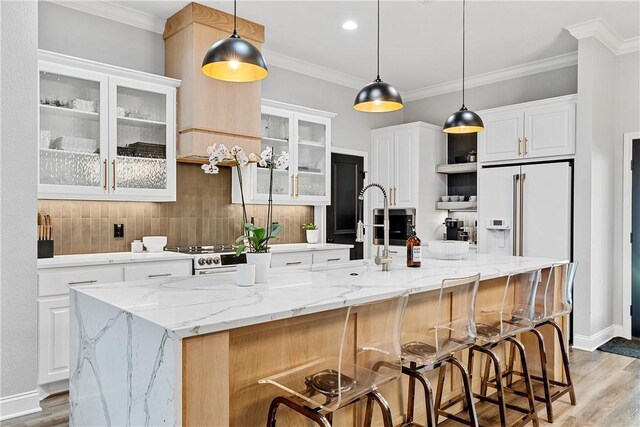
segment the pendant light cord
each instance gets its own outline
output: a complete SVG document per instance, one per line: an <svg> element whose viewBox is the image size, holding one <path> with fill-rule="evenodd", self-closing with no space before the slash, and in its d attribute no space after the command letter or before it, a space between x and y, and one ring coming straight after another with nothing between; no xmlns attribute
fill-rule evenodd
<svg viewBox="0 0 640 427"><path fill-rule="evenodd" d="M380 81L380 0L378 0L377 3L377 76L376 81Z"/></svg>
<svg viewBox="0 0 640 427"><path fill-rule="evenodd" d="M233 35L237 36L237 10L236 12L237 4L237 0L234 0L234 9L233 7L234 13L234 17L233 24L234 26L233 31Z"/></svg>
<svg viewBox="0 0 640 427"><path fill-rule="evenodd" d="M465 31L466 27L465 18L466 15L465 11L466 5L466 0L463 0L463 14L462 21L463 25L462 40L462 54L463 52L462 65L462 107L464 110L465 106L465 52Z"/></svg>

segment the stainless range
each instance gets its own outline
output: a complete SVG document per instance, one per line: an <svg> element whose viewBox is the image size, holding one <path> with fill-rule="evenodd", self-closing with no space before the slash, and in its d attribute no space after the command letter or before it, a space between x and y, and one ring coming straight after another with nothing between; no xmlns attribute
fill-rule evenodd
<svg viewBox="0 0 640 427"><path fill-rule="evenodd" d="M244 253L239 256L234 255L236 247L231 245L213 245L211 246L183 246L167 248L164 250L181 253L188 254L193 256L193 275L203 275L224 272L235 271L237 264L246 263L246 256Z"/></svg>

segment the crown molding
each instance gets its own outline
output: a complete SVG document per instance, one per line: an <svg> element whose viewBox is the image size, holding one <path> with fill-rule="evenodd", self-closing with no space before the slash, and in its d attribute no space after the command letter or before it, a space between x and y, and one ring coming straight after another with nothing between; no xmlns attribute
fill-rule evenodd
<svg viewBox="0 0 640 427"><path fill-rule="evenodd" d="M125 6L109 1L53 0L44 0L51 3L66 7L122 23L156 33L163 34L166 20L150 14Z"/></svg>
<svg viewBox="0 0 640 427"><path fill-rule="evenodd" d="M477 75L465 78L465 89L482 86L520 77L572 66L577 64L577 52L570 53L548 58ZM412 101L453 92L460 91L462 86L462 79L458 80L442 83L403 93L402 96L405 101Z"/></svg>
<svg viewBox="0 0 640 427"><path fill-rule="evenodd" d="M298 59L263 48L263 53L268 65L273 65L277 67L327 81L354 89L360 89L370 82L341 72Z"/></svg>
<svg viewBox="0 0 640 427"><path fill-rule="evenodd" d="M640 50L640 37L628 39L623 39L606 21L601 18L595 19L564 27L570 34L578 40L590 37L594 37L609 49L616 55L620 55L635 52Z"/></svg>

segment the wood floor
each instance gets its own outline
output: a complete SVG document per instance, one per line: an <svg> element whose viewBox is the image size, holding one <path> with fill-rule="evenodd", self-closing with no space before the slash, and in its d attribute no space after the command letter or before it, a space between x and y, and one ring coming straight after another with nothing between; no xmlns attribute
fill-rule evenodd
<svg viewBox="0 0 640 427"><path fill-rule="evenodd" d="M586 426L609 427L640 427L640 360L599 351L587 352L573 349L570 354L573 377L576 389L577 405L571 407L567 394L554 403L555 422L551 424L546 422L546 415L543 405L538 410L541 426L569 427ZM0 426L25 427L41 426L46 427L68 425L68 397L66 393L47 398L41 402L43 408L42 412L2 422ZM477 409L481 424L485 426L498 425L497 411L493 405L478 403ZM444 427L455 426L455 422L447 421L439 425Z"/></svg>

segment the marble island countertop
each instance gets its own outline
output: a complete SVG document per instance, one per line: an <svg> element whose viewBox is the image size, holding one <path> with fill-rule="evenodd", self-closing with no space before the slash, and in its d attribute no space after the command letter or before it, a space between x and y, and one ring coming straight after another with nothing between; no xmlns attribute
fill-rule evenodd
<svg viewBox="0 0 640 427"><path fill-rule="evenodd" d="M438 289L443 279L471 275L480 273L483 280L550 266L563 261L554 259L485 255L469 255L466 259L454 261L424 259L422 268L408 268L400 264L393 264L390 272L384 272L371 261L355 261L332 265L321 264L308 267L271 268L269 284L239 287L235 284L235 273L224 273L207 276L180 277L119 283L73 286L72 293L77 292L165 329L174 338L181 338L339 308L344 306L374 301L407 291L417 293Z"/></svg>

